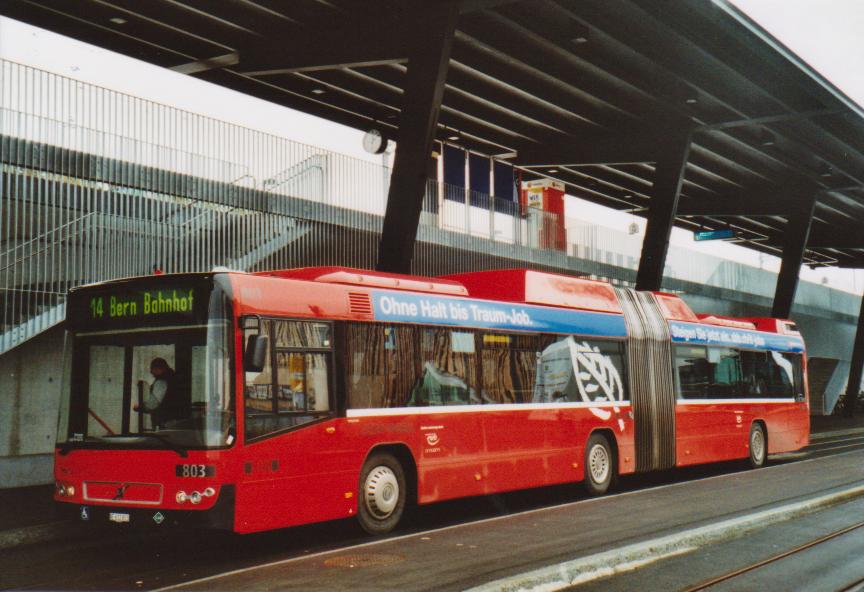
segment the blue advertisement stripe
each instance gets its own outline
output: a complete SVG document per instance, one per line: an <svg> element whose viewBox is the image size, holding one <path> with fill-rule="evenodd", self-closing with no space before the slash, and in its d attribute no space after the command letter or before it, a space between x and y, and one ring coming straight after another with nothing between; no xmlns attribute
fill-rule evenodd
<svg viewBox="0 0 864 592"><path fill-rule="evenodd" d="M510 303L374 290L372 296L375 320L383 321L495 329L560 333L604 337L627 337L625 320L622 315L542 307L515 303Z"/></svg>
<svg viewBox="0 0 864 592"><path fill-rule="evenodd" d="M716 345L778 351L789 353L800 353L804 351L804 341L799 337L765 332L676 321L670 321L669 326L673 343L688 343L704 345Z"/></svg>

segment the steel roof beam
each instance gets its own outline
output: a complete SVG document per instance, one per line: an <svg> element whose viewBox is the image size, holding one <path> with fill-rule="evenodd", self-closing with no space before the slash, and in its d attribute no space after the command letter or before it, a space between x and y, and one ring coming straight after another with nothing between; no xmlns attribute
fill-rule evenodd
<svg viewBox="0 0 864 592"><path fill-rule="evenodd" d="M235 51L227 54L221 55L206 59L189 62L169 68L174 71L183 74L190 75L205 71L233 66L239 63L239 56Z"/></svg>
<svg viewBox="0 0 864 592"><path fill-rule="evenodd" d="M743 127L790 121L829 115L834 115L846 112L846 109L818 109L816 110L793 112L769 116L749 118L699 126L696 131L717 130L721 130L739 127Z"/></svg>
<svg viewBox="0 0 864 592"><path fill-rule="evenodd" d="M643 60L648 59L653 67L660 67L699 92L700 103L713 102L744 118L767 109L793 112L807 109L803 104L789 105L789 95L781 98L773 85L773 93L766 90L764 76L754 76L752 71L758 61L751 54L747 73L734 69L747 61L738 56L734 67L728 63L728 51L721 52L723 58L710 52L717 41L703 35L698 43L685 35L692 36L692 28L703 23L693 23L689 29L682 24L683 33L675 27L678 23L674 22L675 11L665 11L658 17L658 6L638 0L627 1L627 9L617 11L613 17L599 0L585 0L577 5L574 0L558 0L572 7L574 13L586 18L589 27L598 27L618 43L636 52ZM760 146L760 158L778 162L787 169L784 175L796 175L803 181L822 183L816 172L802 172L801 163L787 157L767 152ZM797 132L786 144L794 143L812 151L816 149ZM653 35L632 36L632 28L647 28L651 26ZM856 150L847 146L834 148L833 153L855 154ZM792 93L792 87L781 80L777 84ZM829 136L836 142L842 142L823 129L823 136ZM747 88L757 92L742 93L740 89ZM681 2L681 10L686 10L690 5ZM811 124L805 133L810 133L816 126ZM803 119L801 125L807 125L810 121ZM778 139L784 135L777 132Z"/></svg>
<svg viewBox="0 0 864 592"><path fill-rule="evenodd" d="M827 235L823 230L809 238L807 245L809 249L864 249L864 237L857 235L831 233L831 235Z"/></svg>
<svg viewBox="0 0 864 592"><path fill-rule="evenodd" d="M460 0L460 8L459 6L460 13L465 14L478 11L496 8L508 4L516 2L518 0Z"/></svg>
<svg viewBox="0 0 864 592"><path fill-rule="evenodd" d="M655 178L647 217L648 221L643 242L636 284L636 290L660 290L671 232L676 216L682 183L691 145L692 128L689 124L678 130L670 130L670 136L675 140L660 153L655 170Z"/></svg>
<svg viewBox="0 0 864 592"><path fill-rule="evenodd" d="M850 417L854 416L858 402L861 387L862 373L864 370L864 297L862 297L850 365L850 369L844 398L844 411L846 416Z"/></svg>
<svg viewBox="0 0 864 592"><path fill-rule="evenodd" d="M777 109L791 113L822 109L829 97L827 92L810 84L807 76L778 54L760 54L753 46L745 47L740 43L729 43L723 34L717 34L725 24L724 19L713 18L708 22L691 3L681 3L679 11L664 11L654 2L643 0L628 0L629 5L641 9L631 11L634 18L652 18L660 44L654 47L665 47L665 54L657 56L657 60L700 89L730 104L741 100L741 93L735 90L746 85L758 92ZM864 179L864 163L859 150L835 134L814 124L808 117L797 120L802 129L784 129L781 135L808 151L818 154L828 154L827 158L836 170L858 181ZM700 56L704 62L695 68L693 54ZM814 135L822 139L822 145L816 145L813 141ZM813 173L809 173L810 178L819 178ZM714 34L706 34L710 29Z"/></svg>
<svg viewBox="0 0 864 592"><path fill-rule="evenodd" d="M439 113L444 92L446 76L458 15L459 4L452 2L440 2L427 8L422 20L425 26L418 31L409 61L404 84L403 102L397 140L398 149L395 156L376 267L379 271L410 273L420 215L426 188L431 151L436 135Z"/></svg>
<svg viewBox="0 0 864 592"><path fill-rule="evenodd" d="M573 138L570 145L546 145L520 150L518 156L513 160L516 165L528 167L582 165L593 164L601 165L656 162L660 153L658 145L663 143L653 134L645 130L635 131L631 133L584 134L578 138Z"/></svg>
<svg viewBox="0 0 864 592"><path fill-rule="evenodd" d="M407 61L410 50L410 40L422 25L413 19L401 22L394 18L382 19L364 19L322 29L301 30L293 31L278 39L256 40L245 47L239 48L241 60L237 69L247 75L262 76L389 64Z"/></svg>
<svg viewBox="0 0 864 592"><path fill-rule="evenodd" d="M766 199L758 193L743 197L739 195L733 198L726 198L719 196L711 201L699 200L686 200L679 204L677 216L743 217L758 216L787 216L801 208L800 203L793 203L785 202L774 199Z"/></svg>
<svg viewBox="0 0 864 592"><path fill-rule="evenodd" d="M783 252L773 302L771 316L777 318L790 318L796 290L798 285L801 265L803 264L816 202L816 195L815 190L802 199L799 210L789 216L784 236Z"/></svg>
<svg viewBox="0 0 864 592"><path fill-rule="evenodd" d="M84 14L80 8L75 14L27 0L8 0L0 3L0 14L39 27L65 35L70 36L70 28L74 29L74 39L117 52L164 67L176 64L178 60L194 60L201 46L193 48L170 46L163 42L155 42L150 39L145 39L149 31L121 29L101 24L102 20ZM209 46L207 54L211 55L220 49Z"/></svg>

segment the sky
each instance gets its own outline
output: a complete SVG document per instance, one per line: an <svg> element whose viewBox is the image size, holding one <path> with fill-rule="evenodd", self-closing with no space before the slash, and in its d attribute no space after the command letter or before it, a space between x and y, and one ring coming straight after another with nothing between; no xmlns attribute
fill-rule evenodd
<svg viewBox="0 0 864 592"><path fill-rule="evenodd" d="M860 105L864 105L864 40L861 35L864 30L864 0L730 0L738 7L852 99Z"/></svg>
<svg viewBox="0 0 864 592"><path fill-rule="evenodd" d="M370 155L362 149L360 131L298 112L92 46L5 18L0 16L0 58L20 63L239 125L263 131L380 164L383 157ZM860 33L864 28L864 0L731 0L742 10L857 102L864 105L864 45ZM779 259L725 242L695 243L690 232L675 228L670 243L696 251L776 271L779 267ZM577 211L579 219L624 231L635 221L644 233L645 219L568 197L568 217ZM857 293L864 291L864 273L826 268L811 270L803 268L802 279Z"/></svg>

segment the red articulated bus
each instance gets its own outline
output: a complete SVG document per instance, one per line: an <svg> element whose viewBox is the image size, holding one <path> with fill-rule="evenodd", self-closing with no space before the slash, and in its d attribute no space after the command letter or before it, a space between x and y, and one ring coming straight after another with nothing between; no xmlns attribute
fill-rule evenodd
<svg viewBox="0 0 864 592"><path fill-rule="evenodd" d="M768 318L736 319L695 315L677 295L635 291L595 281L524 270L492 271L428 278L328 267L255 273L223 272L142 277L73 289L69 296L65 394L55 460L56 501L85 520L140 524L191 523L247 533L354 516L370 534L393 530L409 506L581 480L592 494L603 494L621 474L733 459L761 467L769 453L798 450L809 442L809 420L804 343L792 322Z"/></svg>

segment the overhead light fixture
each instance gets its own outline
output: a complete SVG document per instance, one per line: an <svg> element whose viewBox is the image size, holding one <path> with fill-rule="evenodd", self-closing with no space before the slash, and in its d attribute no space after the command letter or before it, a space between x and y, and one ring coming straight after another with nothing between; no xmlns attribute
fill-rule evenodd
<svg viewBox="0 0 864 592"><path fill-rule="evenodd" d="M762 127L760 133L759 141L762 146L774 146L776 140L774 135L769 129Z"/></svg>
<svg viewBox="0 0 864 592"><path fill-rule="evenodd" d="M511 151L513 152L507 152L495 154L492 156L497 159L512 159L517 157L519 152L515 151Z"/></svg>
<svg viewBox="0 0 864 592"><path fill-rule="evenodd" d="M110 19L109 19L111 23L118 25L122 25L128 22L126 19L121 17L114 17Z"/></svg>
<svg viewBox="0 0 864 592"><path fill-rule="evenodd" d="M817 172L820 177L824 178L831 177L833 173L833 170L831 166L824 162L819 165Z"/></svg>
<svg viewBox="0 0 864 592"><path fill-rule="evenodd" d="M685 103L689 105L693 105L698 103L698 98L695 96L690 96L685 99Z"/></svg>
<svg viewBox="0 0 864 592"><path fill-rule="evenodd" d="M320 95L325 93L326 92L324 89L320 88L315 88L311 90L312 94Z"/></svg>
<svg viewBox="0 0 864 592"><path fill-rule="evenodd" d="M557 173L560 171L556 168L549 168L547 172L551 174Z"/></svg>
<svg viewBox="0 0 864 592"><path fill-rule="evenodd" d="M624 194L623 198L629 200L633 198L633 195L628 193L626 194Z"/></svg>
<svg viewBox="0 0 864 592"><path fill-rule="evenodd" d="M461 135L458 131L452 130L451 130L449 135L448 135L446 139L450 141L456 142L460 140L461 139Z"/></svg>
<svg viewBox="0 0 864 592"><path fill-rule="evenodd" d="M589 28L580 22L575 20L573 20L567 27L571 35L570 39L571 43L578 45L586 44L589 40Z"/></svg>

